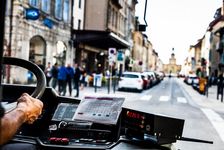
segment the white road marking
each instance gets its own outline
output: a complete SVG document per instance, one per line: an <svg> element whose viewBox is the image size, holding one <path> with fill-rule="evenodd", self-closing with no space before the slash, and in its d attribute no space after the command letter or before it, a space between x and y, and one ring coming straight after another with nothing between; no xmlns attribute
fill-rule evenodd
<svg viewBox="0 0 224 150"><path fill-rule="evenodd" d="M187 102L186 98L182 97L177 97L177 102L182 103L187 103Z"/></svg>
<svg viewBox="0 0 224 150"><path fill-rule="evenodd" d="M149 101L152 97L152 95L145 95L141 97L140 100L147 101Z"/></svg>
<svg viewBox="0 0 224 150"><path fill-rule="evenodd" d="M216 130L220 137L223 142L224 142L224 121L220 116L220 115L213 111L213 110L205 108L203 108L201 109L204 114L205 114L212 124Z"/></svg>
<svg viewBox="0 0 224 150"><path fill-rule="evenodd" d="M160 101L169 101L170 99L170 97L168 96L160 96L159 102Z"/></svg>

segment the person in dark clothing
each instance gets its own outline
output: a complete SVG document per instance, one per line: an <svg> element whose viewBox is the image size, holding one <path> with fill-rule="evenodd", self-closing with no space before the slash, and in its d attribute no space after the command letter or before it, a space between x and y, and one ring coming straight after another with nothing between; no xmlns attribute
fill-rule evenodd
<svg viewBox="0 0 224 150"><path fill-rule="evenodd" d="M221 94L221 100L223 97L223 76L221 73L218 78L217 85L217 99L219 99L219 94Z"/></svg>
<svg viewBox="0 0 224 150"><path fill-rule="evenodd" d="M56 62L53 67L51 69L52 79L51 86L55 89L58 83L58 65Z"/></svg>
<svg viewBox="0 0 224 150"><path fill-rule="evenodd" d="M45 72L44 72L46 77L47 85L48 87L49 85L49 83L52 77L51 70L51 64L49 61L48 64L46 68L45 67Z"/></svg>
<svg viewBox="0 0 224 150"><path fill-rule="evenodd" d="M74 81L76 92L76 96L74 97L78 97L79 95L79 84L81 72L79 68L79 66L76 62L74 67L75 67Z"/></svg>
<svg viewBox="0 0 224 150"><path fill-rule="evenodd" d="M80 90L83 90L85 85L86 85L86 71L83 67L81 70L80 84Z"/></svg>
<svg viewBox="0 0 224 150"><path fill-rule="evenodd" d="M72 96L72 79L74 76L74 70L69 63L66 68L67 70L67 75L66 82L69 88L69 95Z"/></svg>
<svg viewBox="0 0 224 150"><path fill-rule="evenodd" d="M40 59L39 61L38 59L37 64L41 69L44 73L45 70L45 67L42 63Z"/></svg>

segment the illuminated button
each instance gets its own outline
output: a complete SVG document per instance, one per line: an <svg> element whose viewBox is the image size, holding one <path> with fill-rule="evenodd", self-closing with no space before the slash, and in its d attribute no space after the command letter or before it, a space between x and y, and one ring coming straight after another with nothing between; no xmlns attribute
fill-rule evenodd
<svg viewBox="0 0 224 150"><path fill-rule="evenodd" d="M51 137L50 139L49 137L49 142L52 144L56 144L67 145L69 143L69 139L67 138L63 138Z"/></svg>
<svg viewBox="0 0 224 150"><path fill-rule="evenodd" d="M61 139L63 138L56 138L55 140L56 144L60 144L61 143Z"/></svg>
<svg viewBox="0 0 224 150"><path fill-rule="evenodd" d="M67 138L62 138L61 141L62 144L67 145L69 143L69 139Z"/></svg>
<svg viewBox="0 0 224 150"><path fill-rule="evenodd" d="M56 139L56 137L51 137L50 139L49 137L49 142L52 144L54 144Z"/></svg>
<svg viewBox="0 0 224 150"><path fill-rule="evenodd" d="M151 129L150 125L146 125L146 131L150 131L150 127Z"/></svg>

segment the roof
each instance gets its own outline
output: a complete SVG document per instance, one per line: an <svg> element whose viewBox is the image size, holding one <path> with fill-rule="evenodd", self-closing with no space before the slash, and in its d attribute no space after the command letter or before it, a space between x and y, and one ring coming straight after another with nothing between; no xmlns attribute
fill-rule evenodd
<svg viewBox="0 0 224 150"><path fill-rule="evenodd" d="M130 47L130 45L129 43L112 32L108 31L89 30L73 30L73 35L75 43L81 43L98 48L104 49L113 48L122 49L126 49L126 48Z"/></svg>
<svg viewBox="0 0 224 150"><path fill-rule="evenodd" d="M218 22L223 21L224 21L224 16L221 16L217 18L210 23L208 29L206 30L211 31L212 31L213 28Z"/></svg>

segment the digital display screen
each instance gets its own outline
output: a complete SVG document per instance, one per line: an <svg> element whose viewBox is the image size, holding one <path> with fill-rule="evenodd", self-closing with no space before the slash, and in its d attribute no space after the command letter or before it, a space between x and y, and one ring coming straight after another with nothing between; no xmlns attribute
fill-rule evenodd
<svg viewBox="0 0 224 150"><path fill-rule="evenodd" d="M153 124L153 116L143 112L127 109L124 109L124 111L122 113L124 127L129 129L144 133L150 133L152 132Z"/></svg>
<svg viewBox="0 0 224 150"><path fill-rule="evenodd" d="M52 120L55 121L61 121L63 120L72 121L72 117L73 118L78 106L78 104L64 103L60 103L57 107L57 108L53 116Z"/></svg>
<svg viewBox="0 0 224 150"><path fill-rule="evenodd" d="M127 111L127 114L126 112L127 117L135 119L140 119L144 120L145 118L145 116L139 113L131 111Z"/></svg>

